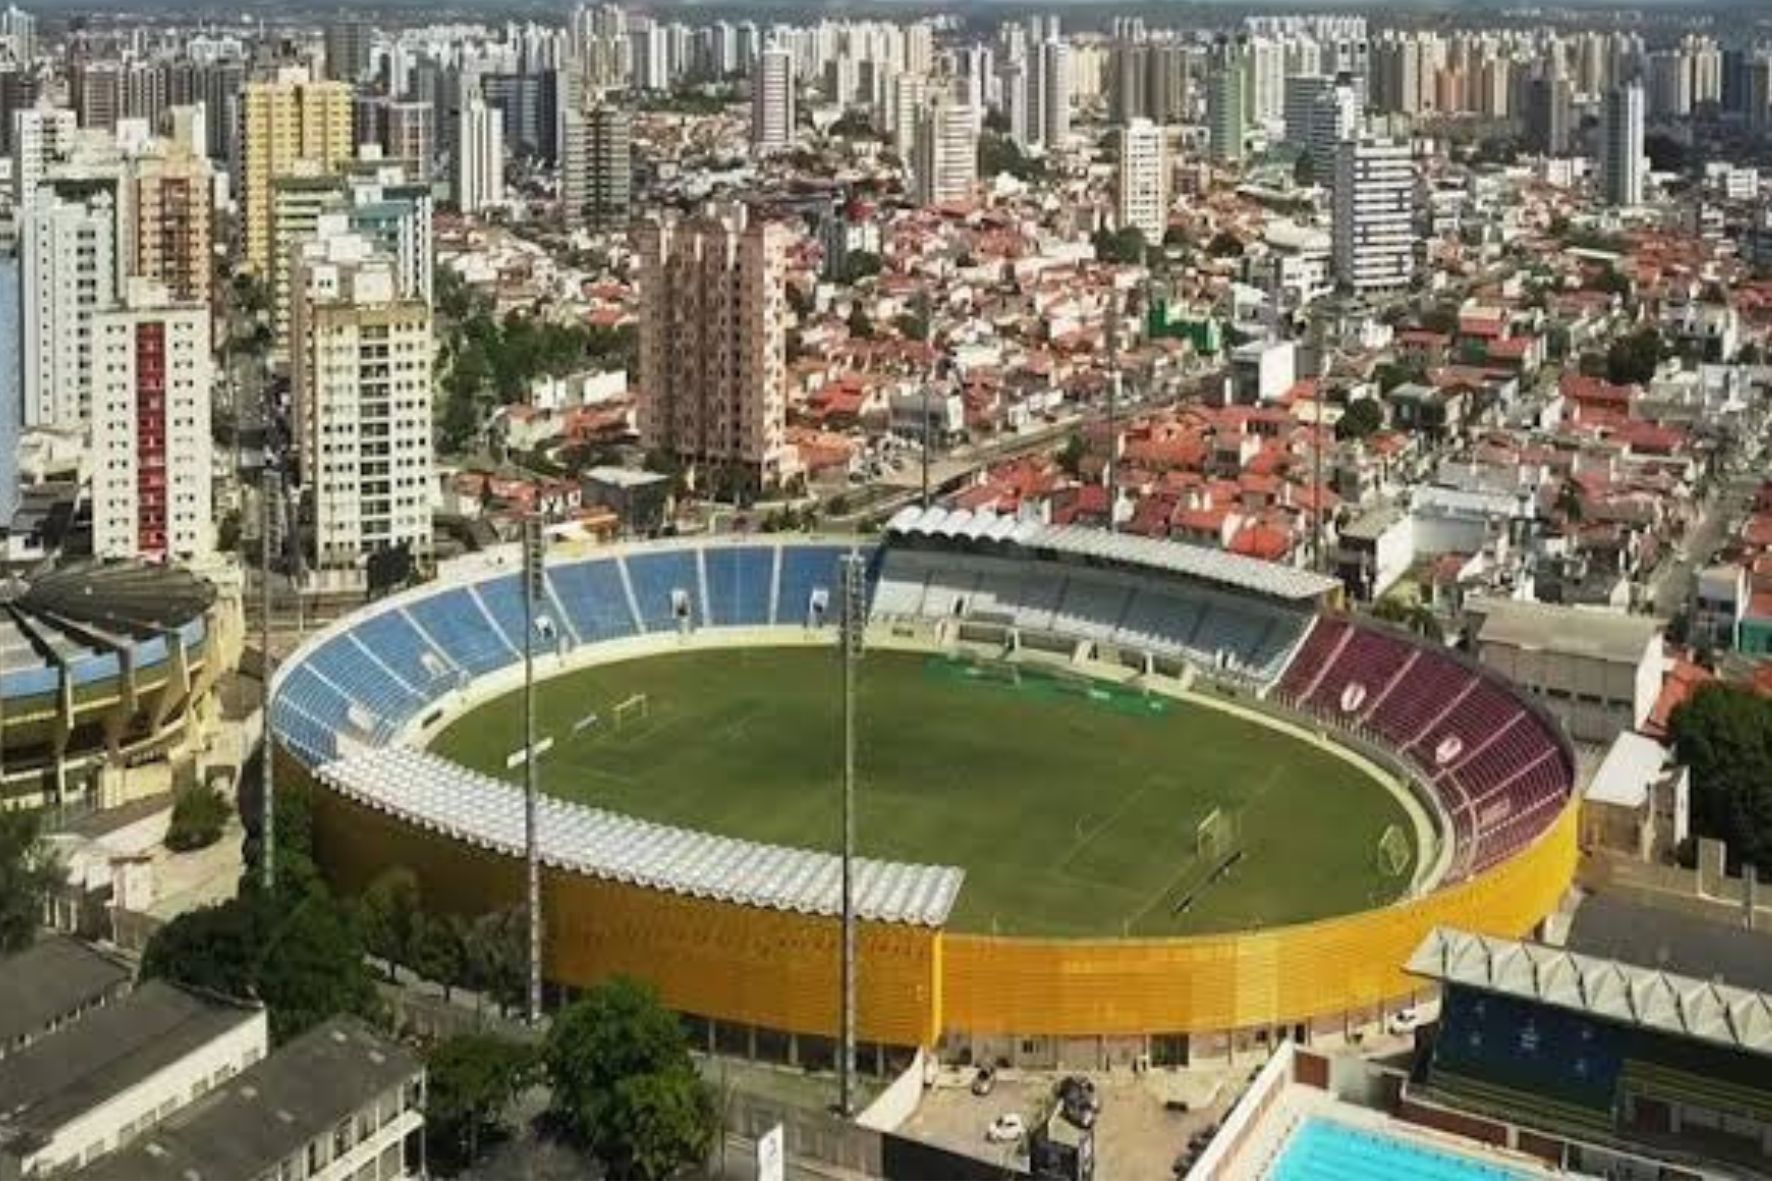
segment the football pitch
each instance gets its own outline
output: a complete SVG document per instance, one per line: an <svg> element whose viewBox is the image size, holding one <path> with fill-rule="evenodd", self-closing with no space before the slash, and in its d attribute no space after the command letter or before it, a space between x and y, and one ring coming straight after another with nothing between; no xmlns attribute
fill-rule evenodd
<svg viewBox="0 0 1772 1181"><path fill-rule="evenodd" d="M1047 936L1155 936L1238 930L1321 918L1387 903L1405 889L1414 865L1381 867L1377 849L1388 826L1410 826L1404 809L1385 787L1345 760L1278 731L1204 706L1032 675L1017 680L928 655L875 651L864 656L858 676L857 819L859 848L868 857L962 866L967 876L949 926L959 930ZM701 650L590 668L539 685L538 734L556 743L541 759L544 791L656 821L765 842L829 850L840 840L841 708L839 663L832 648ZM521 744L521 693L511 693L477 708L439 734L432 749L465 765L517 781L505 758ZM1234 829L1225 851L1201 848L1200 826L1215 809ZM643 693L647 707L615 721L615 705Z"/></svg>

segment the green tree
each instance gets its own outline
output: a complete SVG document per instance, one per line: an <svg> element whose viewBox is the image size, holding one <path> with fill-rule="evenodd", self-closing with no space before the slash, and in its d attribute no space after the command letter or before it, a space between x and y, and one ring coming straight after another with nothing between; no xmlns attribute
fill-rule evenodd
<svg viewBox="0 0 1772 1181"><path fill-rule="evenodd" d="M1240 258L1244 253L1244 245L1236 235L1227 230L1220 230L1209 241L1206 248L1208 256L1215 258Z"/></svg>
<svg viewBox="0 0 1772 1181"><path fill-rule="evenodd" d="M421 919L419 886L415 875L406 867L396 867L380 875L357 899L360 928L366 950L391 965L414 967Z"/></svg>
<svg viewBox="0 0 1772 1181"><path fill-rule="evenodd" d="M1605 361L1607 381L1619 384L1647 384L1653 377L1660 363L1666 354L1659 332L1653 327L1646 326L1626 336L1613 341L1608 348Z"/></svg>
<svg viewBox="0 0 1772 1181"><path fill-rule="evenodd" d="M873 323L864 306L860 300L856 300L852 305L847 322L848 330L852 336L859 340L871 339L874 335Z"/></svg>
<svg viewBox="0 0 1772 1181"><path fill-rule="evenodd" d="M1382 404L1376 398L1361 398L1351 402L1335 425L1335 437L1340 440L1358 440L1366 438L1383 428L1384 414Z"/></svg>
<svg viewBox="0 0 1772 1181"><path fill-rule="evenodd" d="M423 978L443 985L445 1001L451 998L453 988L463 982L466 971L466 955L462 937L452 915L421 915L412 952L412 967Z"/></svg>
<svg viewBox="0 0 1772 1181"><path fill-rule="evenodd" d="M32 810L0 808L0 954L9 954L27 947L34 938L48 900L61 882L61 867L42 835L40 813Z"/></svg>
<svg viewBox="0 0 1772 1181"><path fill-rule="evenodd" d="M705 1158L717 1130L717 1115L710 1090L697 1075L680 1021L661 1004L650 986L620 977L598 986L555 1018L541 1055L552 1092L552 1112L559 1125L596 1155L613 1176L652 1179L668 1177L682 1167Z"/></svg>
<svg viewBox="0 0 1772 1181"><path fill-rule="evenodd" d="M845 255L836 277L840 282L853 283L880 273L883 263L880 255L869 251L853 250Z"/></svg>
<svg viewBox="0 0 1772 1181"><path fill-rule="evenodd" d="M1772 864L1772 701L1734 686L1712 683L1702 688L1671 717L1670 728L1678 760L1692 770L1691 814L1695 834L1727 842L1730 866Z"/></svg>
<svg viewBox="0 0 1772 1181"><path fill-rule="evenodd" d="M373 1018L380 1009L364 956L364 947L347 911L321 887L299 894L248 892L227 902L181 915L156 932L143 952L142 977L166 979L230 996L261 999L268 1008L272 1038L280 1043L334 1015L345 1012Z"/></svg>
<svg viewBox="0 0 1772 1181"><path fill-rule="evenodd" d="M528 970L528 932L526 907L513 907L483 915L473 920L464 951L462 984L484 994L498 1006L501 1015L511 1009L523 1007L527 1000Z"/></svg>
<svg viewBox="0 0 1772 1181"><path fill-rule="evenodd" d="M1003 173L1024 181L1034 181L1044 177L1047 170L1044 161L1026 155L1009 135L986 130L979 138L978 153L978 168L981 178L991 178Z"/></svg>
<svg viewBox="0 0 1772 1181"><path fill-rule="evenodd" d="M1138 264L1144 261L1146 245L1143 233L1139 228L1130 226L1114 231L1100 230L1091 238L1098 260L1122 264Z"/></svg>
<svg viewBox="0 0 1772 1181"><path fill-rule="evenodd" d="M1080 432L1074 432L1069 435L1057 454L1056 460L1061 470L1073 478L1077 478L1080 474L1082 462L1087 452L1086 440Z"/></svg>
<svg viewBox="0 0 1772 1181"><path fill-rule="evenodd" d="M425 1111L427 1154L431 1166L448 1176L477 1161L484 1143L507 1132L506 1114L517 1097L531 1083L536 1066L534 1053L525 1045L490 1034L474 1033L451 1038L435 1045L426 1058L427 1082Z"/></svg>
<svg viewBox="0 0 1772 1181"><path fill-rule="evenodd" d="M216 788L199 783L179 792L175 800L165 842L171 851L180 852L201 849L213 844L220 838L231 810L229 803Z"/></svg>

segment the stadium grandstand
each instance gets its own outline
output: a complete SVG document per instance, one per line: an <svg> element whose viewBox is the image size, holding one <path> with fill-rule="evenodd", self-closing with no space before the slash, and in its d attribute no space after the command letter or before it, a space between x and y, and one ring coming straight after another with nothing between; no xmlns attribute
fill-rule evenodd
<svg viewBox="0 0 1772 1181"><path fill-rule="evenodd" d="M129 563L81 563L25 579L0 580L0 720L4 758L0 760L0 802L77 810L113 806L170 790L192 766L204 729L213 722L212 691L217 676L237 663L242 636L238 599L220 597L210 583L182 569Z"/></svg>
<svg viewBox="0 0 1772 1181"><path fill-rule="evenodd" d="M1448 929L1432 932L1409 962L1409 970L1441 988L1441 1014L1405 1092L1404 1109L1411 1120L1468 1134L1486 1120L1485 1137L1518 1142L1524 1129L1535 1153L1560 1166L1617 1176L1617 1154L1647 1153L1678 1166L1707 1162L1706 1175L1728 1175L1730 1164L1759 1176L1772 1164L1772 995L1612 959L1582 955L1555 947Z"/></svg>
<svg viewBox="0 0 1772 1181"><path fill-rule="evenodd" d="M1510 936L1531 932L1568 888L1575 861L1572 758L1555 724L1493 676L1444 649L1338 614L1333 579L1202 548L939 510L905 510L877 541L810 537L679 540L552 555L536 628L541 676L701 647L830 643L842 556L864 554L869 574L870 644L1042 652L1045 658L1171 692L1216 695L1250 716L1381 764L1434 820L1426 868L1397 902L1324 920L1208 935L1134 939L1013 937L947 927L967 877L935 848L919 861L864 866L860 1017L864 1040L883 1046L1037 1047L1041 1061L1131 1062L1165 1041L1220 1048L1376 1021L1422 988L1402 967L1429 930L1452 923ZM419 873L427 905L471 913L521 900L521 793L420 750L448 723L519 684L526 635L520 580L513 563L389 597L313 635L276 673L270 720L286 782L312 789L320 860L345 889L360 889L391 864ZM835 1029L838 878L833 857L632 819L564 800L546 804L542 845L550 980L577 986L616 971L645 975L681 1012L820 1042Z"/></svg>

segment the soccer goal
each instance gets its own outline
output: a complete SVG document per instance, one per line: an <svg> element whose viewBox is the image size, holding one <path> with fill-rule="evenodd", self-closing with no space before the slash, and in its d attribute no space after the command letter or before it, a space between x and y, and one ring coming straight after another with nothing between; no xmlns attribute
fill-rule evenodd
<svg viewBox="0 0 1772 1181"><path fill-rule="evenodd" d="M649 696L644 693L637 693L613 705L611 713L613 727L618 731L631 724L645 719L649 712Z"/></svg>
<svg viewBox="0 0 1772 1181"><path fill-rule="evenodd" d="M1197 858L1206 865L1216 869L1237 850L1239 844L1238 817L1236 812L1222 807L1214 807L1197 824L1195 836L1195 849Z"/></svg>
<svg viewBox="0 0 1772 1181"><path fill-rule="evenodd" d="M1395 823L1386 827L1377 844L1376 851L1376 863L1380 873L1386 877L1393 878L1398 877L1408 870L1412 859L1411 844L1403 828Z"/></svg>

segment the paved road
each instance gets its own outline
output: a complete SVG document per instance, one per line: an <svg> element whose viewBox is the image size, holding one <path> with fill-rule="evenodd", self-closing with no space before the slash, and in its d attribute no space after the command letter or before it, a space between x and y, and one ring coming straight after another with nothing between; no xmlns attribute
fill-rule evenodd
<svg viewBox="0 0 1772 1181"><path fill-rule="evenodd" d="M1749 461L1741 474L1727 475L1718 481L1718 488L1701 507L1699 519L1688 532L1678 551L1660 565L1651 577L1651 589L1656 615L1671 620L1686 610L1692 592L1694 573L1710 564L1729 538L1731 522L1746 514L1758 485L1758 476L1752 473L1756 461Z"/></svg>

